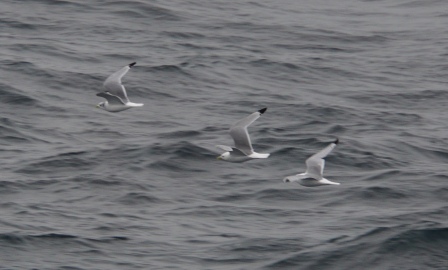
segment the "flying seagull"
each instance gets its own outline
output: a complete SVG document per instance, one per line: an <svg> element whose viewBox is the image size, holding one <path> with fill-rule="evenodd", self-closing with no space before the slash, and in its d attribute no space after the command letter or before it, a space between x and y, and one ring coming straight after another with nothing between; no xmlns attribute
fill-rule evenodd
<svg viewBox="0 0 448 270"><path fill-rule="evenodd" d="M100 103L95 107L111 112L117 112L121 111L126 110L133 107L140 107L144 105L140 103L134 103L130 102L127 96L126 89L121 83L121 79L136 63L135 61L119 70L111 75L104 81L103 85L104 91L97 94L97 95L106 99L106 101Z"/></svg>
<svg viewBox="0 0 448 270"><path fill-rule="evenodd" d="M216 145L220 148L226 151L226 152L217 157L217 159L232 162L242 162L253 159L260 159L268 158L270 154L256 153L253 149L250 138L248 132L247 127L251 124L263 114L268 108L264 108L240 120L233 125L230 130L230 134L234 141L235 147L231 147L222 145Z"/></svg>
<svg viewBox="0 0 448 270"><path fill-rule="evenodd" d="M283 179L283 182L287 183L292 182L297 182L301 185L308 187L314 187L324 185L340 185L340 183L330 181L323 177L323 173L325 162L324 158L335 148L339 141L337 138L336 140L319 152L315 154L306 160L306 164L307 168L306 172L291 176L288 176Z"/></svg>

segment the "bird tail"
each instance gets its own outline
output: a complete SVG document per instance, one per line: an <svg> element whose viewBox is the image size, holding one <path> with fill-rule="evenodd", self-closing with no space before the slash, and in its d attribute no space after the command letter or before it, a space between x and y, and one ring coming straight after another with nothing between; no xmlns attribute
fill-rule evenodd
<svg viewBox="0 0 448 270"><path fill-rule="evenodd" d="M264 159L269 157L271 155L268 153L252 153L254 154L250 155L250 157L255 158Z"/></svg>
<svg viewBox="0 0 448 270"><path fill-rule="evenodd" d="M129 103L127 104L133 107L140 107L144 105L145 104L139 103Z"/></svg>
<svg viewBox="0 0 448 270"><path fill-rule="evenodd" d="M325 178L319 181L325 184L332 185L339 185L341 184L337 182L333 182Z"/></svg>

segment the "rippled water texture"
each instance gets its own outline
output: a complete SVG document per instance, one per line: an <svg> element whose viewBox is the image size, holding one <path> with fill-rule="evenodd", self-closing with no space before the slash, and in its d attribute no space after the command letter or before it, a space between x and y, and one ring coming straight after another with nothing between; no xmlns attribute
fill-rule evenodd
<svg viewBox="0 0 448 270"><path fill-rule="evenodd" d="M438 0L344 1L197 1L4 0L0 4L0 269L211 269L299 269L303 270L368 269L448 269L448 166L447 125L448 21L447 2ZM255 151L272 154L269 158L239 164L218 161L216 144L233 144L227 130L237 120L264 107L269 109L250 128ZM96 96L108 75L135 60L138 64L123 78L130 100L146 106L113 114L94 108L103 99ZM305 171L305 159L336 138L341 142L327 158L325 177L342 185L314 188L282 183L283 177Z"/></svg>

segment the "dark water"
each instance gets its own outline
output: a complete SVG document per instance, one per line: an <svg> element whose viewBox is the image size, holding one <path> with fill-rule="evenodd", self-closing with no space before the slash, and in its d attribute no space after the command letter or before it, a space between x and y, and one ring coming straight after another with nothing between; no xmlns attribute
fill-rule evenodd
<svg viewBox="0 0 448 270"><path fill-rule="evenodd" d="M448 96L448 12L446 0L341 1L151 1L3 0L0 4L0 269L219 269L448 269L448 129L446 107ZM269 159L236 164L217 161L215 144L231 144L228 128L237 120L265 106L269 110L250 127L255 150L272 155ZM144 107L113 114L94 108L102 99L95 96L108 75L134 60L138 63L123 79L131 101L145 103ZM326 177L343 185L315 188L283 184L282 177L304 171L304 160L338 136L341 142L326 160Z"/></svg>

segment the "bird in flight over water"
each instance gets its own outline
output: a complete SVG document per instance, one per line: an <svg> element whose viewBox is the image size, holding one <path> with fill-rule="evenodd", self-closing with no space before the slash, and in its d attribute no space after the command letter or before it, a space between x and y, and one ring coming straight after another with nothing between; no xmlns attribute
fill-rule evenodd
<svg viewBox="0 0 448 270"><path fill-rule="evenodd" d="M268 108L264 108L240 120L233 125L230 130L230 134L234 141L235 147L231 147L222 145L216 145L220 148L226 151L226 152L217 157L217 159L232 162L242 162L253 159L261 159L268 158L270 154L266 154L260 153L255 152L252 146L250 137L247 128L250 125L264 113Z"/></svg>
<svg viewBox="0 0 448 270"><path fill-rule="evenodd" d="M126 90L124 86L121 82L121 78L137 63L133 62L117 71L111 75L104 81L103 85L104 91L97 94L97 95L106 99L106 101L100 103L95 107L111 112L117 112L129 109L130 108L143 106L143 104L130 102L127 96Z"/></svg>
<svg viewBox="0 0 448 270"><path fill-rule="evenodd" d="M336 140L326 147L306 160L306 165L307 167L306 172L291 176L288 176L283 179L283 182L288 183L293 182L297 182L301 185L308 187L313 187L325 185L339 185L341 183L333 182L323 177L323 172L325 164L324 158L335 148L339 141L337 138Z"/></svg>

